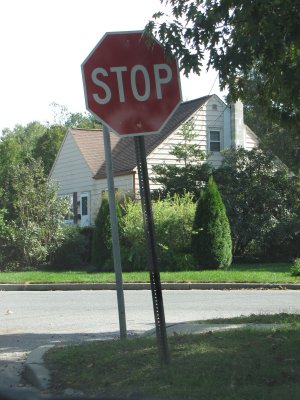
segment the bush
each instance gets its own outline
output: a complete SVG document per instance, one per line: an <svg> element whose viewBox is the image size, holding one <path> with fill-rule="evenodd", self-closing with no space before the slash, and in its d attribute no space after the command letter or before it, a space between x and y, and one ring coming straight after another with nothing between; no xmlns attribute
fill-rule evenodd
<svg viewBox="0 0 300 400"><path fill-rule="evenodd" d="M228 217L230 222L234 256L241 258L257 257L261 260L278 261L285 259L297 258L300 237L299 230L300 204L299 205L300 192L299 178L290 174L288 170L272 153L258 149L247 150L242 148L225 150L221 167L214 171L214 176L226 207Z"/></svg>
<svg viewBox="0 0 300 400"><path fill-rule="evenodd" d="M83 259L84 265L89 265L91 264L92 248L93 239L95 228L94 226L87 226L85 227L81 227L80 230L80 234L84 237L86 238L86 250L84 254L83 255Z"/></svg>
<svg viewBox="0 0 300 400"><path fill-rule="evenodd" d="M63 229L63 237L62 242L58 248L50 255L50 261L49 263L51 267L62 269L77 268L84 267L87 263L87 257L89 246L88 237L84 234L82 234L82 228L75 225L65 225Z"/></svg>
<svg viewBox="0 0 300 400"><path fill-rule="evenodd" d="M161 270L180 270L192 267L190 253L191 255L191 238L193 221L195 213L195 204L193 201L193 196L186 192L183 196L175 195L171 198L169 195L164 201L157 201L153 203L153 210L155 225L155 229L158 252L158 257Z"/></svg>
<svg viewBox="0 0 300 400"><path fill-rule="evenodd" d="M296 258L298 259L295 259L292 266L290 270L291 275L294 276L300 276L300 258Z"/></svg>
<svg viewBox="0 0 300 400"><path fill-rule="evenodd" d="M287 261L291 261L295 259L300 257L300 215L292 215L294 214L286 216L285 220L280 221L270 232L263 242L262 251L259 253L260 259L270 262Z"/></svg>
<svg viewBox="0 0 300 400"><path fill-rule="evenodd" d="M10 235L6 235L6 241L9 237L8 245L10 254L6 262L13 263L23 269L34 268L44 263L50 255L60 243L63 237L62 232L64 217L68 208L66 199L59 197L57 193L57 185L53 182L49 181L45 175L40 161L31 160L27 163L21 164L11 171L11 175L9 178L9 194L12 199L10 206L10 212L7 216L8 221L5 228L11 231ZM13 253L13 261L9 259ZM2 194L2 199L6 197ZM3 217L1 223L3 226Z"/></svg>
<svg viewBox="0 0 300 400"><path fill-rule="evenodd" d="M6 213L7 213L5 209L0 209L0 271L14 270L19 268L19 261L20 255L17 250L18 250L14 244L13 240L14 238L14 227L5 220Z"/></svg>
<svg viewBox="0 0 300 400"><path fill-rule="evenodd" d="M112 242L111 225L110 218L109 201L107 197L108 196L104 196L99 210L95 222L95 228L93 236L92 247L92 266L96 268L99 271L113 271ZM116 211L118 223L120 229L121 217L121 210L118 202L116 199Z"/></svg>
<svg viewBox="0 0 300 400"><path fill-rule="evenodd" d="M207 188L203 190L197 203L192 235L192 252L197 266L203 269L215 269L230 266L232 261L232 246L229 222L226 214L226 210L216 184L211 176L208 183Z"/></svg>
<svg viewBox="0 0 300 400"><path fill-rule="evenodd" d="M160 270L178 270L192 268L192 261L190 255L190 247L192 226L195 210L192 195L187 193L182 196L176 195L172 198L169 196L163 200L154 201L152 205L155 227L155 236L157 247L157 253L160 266ZM148 270L147 252L145 242L145 235L144 231L142 211L140 202L128 200L123 204L124 212L122 230L122 264L123 270Z"/></svg>
<svg viewBox="0 0 300 400"><path fill-rule="evenodd" d="M143 271L147 270L147 255L145 243L145 236L144 232L142 211L140 203L129 198L124 200L124 204L122 206L124 214L122 218L121 245L122 267L123 271Z"/></svg>

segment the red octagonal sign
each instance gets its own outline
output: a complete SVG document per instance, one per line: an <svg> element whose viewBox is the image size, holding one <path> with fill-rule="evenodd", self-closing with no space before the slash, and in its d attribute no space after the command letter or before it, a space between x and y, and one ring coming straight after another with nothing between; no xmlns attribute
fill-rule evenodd
<svg viewBox="0 0 300 400"><path fill-rule="evenodd" d="M83 63L82 68L86 105L87 109L98 119L116 133L123 136L159 133L164 125L181 102L181 96L180 81L177 63L175 59L166 58L161 44L154 39L149 44L149 39L144 36L142 31L124 32L106 33Z"/></svg>

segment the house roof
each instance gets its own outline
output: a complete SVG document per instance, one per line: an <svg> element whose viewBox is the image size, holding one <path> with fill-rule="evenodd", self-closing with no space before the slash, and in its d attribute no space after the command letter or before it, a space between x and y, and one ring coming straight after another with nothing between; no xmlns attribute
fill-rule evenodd
<svg viewBox="0 0 300 400"><path fill-rule="evenodd" d="M100 166L105 159L104 148L103 135L102 130L98 129L88 129L90 130L75 128L69 129L69 133L74 139L83 157L94 175L96 174ZM110 135L111 143L112 149L120 139L115 135Z"/></svg>
<svg viewBox="0 0 300 400"><path fill-rule="evenodd" d="M71 128L69 131L73 137L93 174L95 179L102 179L106 177L106 170L104 149L103 136L102 130L96 129L90 130ZM148 135L145 136L145 143L146 155L148 155L196 111L212 96L208 95L197 99L182 103L180 105L162 130L160 134ZM132 172L136 165L136 161L133 137L126 137L122 138L112 133L110 136L114 175L121 175Z"/></svg>

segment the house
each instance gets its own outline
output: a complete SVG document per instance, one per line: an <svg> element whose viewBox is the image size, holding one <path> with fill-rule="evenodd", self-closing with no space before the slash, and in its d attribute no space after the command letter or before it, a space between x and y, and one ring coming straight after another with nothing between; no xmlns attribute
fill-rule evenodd
<svg viewBox="0 0 300 400"><path fill-rule="evenodd" d="M182 103L165 126L159 135L145 135L145 143L150 183L150 190L158 187L151 180L153 166L164 162L169 164L179 162L169 153L173 146L181 141L180 129L184 123L193 117L196 136L195 140L207 154L207 161L217 168L222 162L222 149L241 146L249 150L258 145L258 140L255 134L243 122L243 104L239 102L228 106L216 95L209 95ZM70 207L73 211L67 218L66 222L79 224L84 227L93 224L100 206L102 195L107 189L103 137L102 130L90 130L70 128L67 132L61 146L50 173L50 179L59 182L59 194L68 196L70 200ZM114 183L116 190L129 193L138 193L138 180L134 146L134 140L131 136L122 138L111 133L111 144L114 175Z"/></svg>

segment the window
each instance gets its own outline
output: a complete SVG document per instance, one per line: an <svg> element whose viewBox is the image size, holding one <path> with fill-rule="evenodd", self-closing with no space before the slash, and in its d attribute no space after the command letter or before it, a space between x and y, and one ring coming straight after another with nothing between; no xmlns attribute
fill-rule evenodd
<svg viewBox="0 0 300 400"><path fill-rule="evenodd" d="M213 104L212 107L212 108L213 111L217 111L218 109L218 105L217 104Z"/></svg>
<svg viewBox="0 0 300 400"><path fill-rule="evenodd" d="M221 148L221 138L220 131L215 130L211 130L210 133L210 139L209 144L210 142L209 150L215 152L220 152Z"/></svg>
<svg viewBox="0 0 300 400"><path fill-rule="evenodd" d="M67 198L69 205L68 213L65 216L64 221L66 224L70 224L74 222L74 218L73 203L73 195L71 194L66 195L61 197Z"/></svg>
<svg viewBox="0 0 300 400"><path fill-rule="evenodd" d="M81 206L82 214L80 215L84 216L88 215L88 197L86 196L82 197L81 198L81 202L82 202Z"/></svg>

